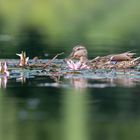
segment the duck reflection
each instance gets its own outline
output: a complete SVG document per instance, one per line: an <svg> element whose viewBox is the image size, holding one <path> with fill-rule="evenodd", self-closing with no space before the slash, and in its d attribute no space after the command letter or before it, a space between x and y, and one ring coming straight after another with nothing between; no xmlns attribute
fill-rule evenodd
<svg viewBox="0 0 140 140"><path fill-rule="evenodd" d="M70 81L73 86L73 87L78 89L81 88L81 89L86 88L99 88L114 87L129 87L127 88L138 86L136 85L140 84L140 80L133 78L121 77L123 78L110 78L94 79L78 78L72 78Z"/></svg>
<svg viewBox="0 0 140 140"><path fill-rule="evenodd" d="M83 78L72 78L71 81L72 85L76 88L87 88L88 84L88 83L87 79Z"/></svg>
<svg viewBox="0 0 140 140"><path fill-rule="evenodd" d="M115 85L106 81L102 81L101 83L101 79L92 79L78 78L73 78L72 80L71 78L71 82L73 86L77 89L92 88L101 88L112 87Z"/></svg>
<svg viewBox="0 0 140 140"><path fill-rule="evenodd" d="M103 80L101 81L105 81L111 84L113 84L117 86L126 87L135 87L139 82L140 84L140 81L138 79L132 78L123 77L121 78L116 78Z"/></svg>
<svg viewBox="0 0 140 140"><path fill-rule="evenodd" d="M6 76L2 76L4 77L0 77L0 88L6 89L8 80L8 77Z"/></svg>

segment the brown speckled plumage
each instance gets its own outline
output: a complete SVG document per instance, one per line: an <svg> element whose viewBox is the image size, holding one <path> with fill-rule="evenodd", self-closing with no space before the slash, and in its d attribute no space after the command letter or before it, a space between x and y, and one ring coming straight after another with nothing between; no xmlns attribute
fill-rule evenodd
<svg viewBox="0 0 140 140"><path fill-rule="evenodd" d="M83 46L79 46L81 45L74 47L72 52L70 56L70 58L74 59L74 58L78 59L82 62L86 63L93 69L114 69L112 68L119 69L124 69L133 68L137 66L140 62L140 57L134 58L135 53L130 52L126 52L119 54L114 54L101 57L99 56L95 58L92 60L88 60L88 54L87 49Z"/></svg>

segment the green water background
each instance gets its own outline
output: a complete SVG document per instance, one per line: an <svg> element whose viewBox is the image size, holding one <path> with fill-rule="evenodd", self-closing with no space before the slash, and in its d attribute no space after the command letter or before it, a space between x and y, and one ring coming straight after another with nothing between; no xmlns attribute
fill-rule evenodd
<svg viewBox="0 0 140 140"><path fill-rule="evenodd" d="M96 0L92 1L88 0L58 0L60 1L52 0L23 0L25 1L17 0L12 1L8 0L1 0L0 3L0 57L16 58L14 54L23 50L27 52L30 57L38 56L44 58L44 53L48 53L52 52L55 53L64 51L67 55L75 45L80 44L84 45L88 48L89 52L91 58L99 54L100 55L117 52L116 53L129 50L134 50L138 52L140 51L139 47L140 29L139 27L140 23L140 2L137 0Z"/></svg>

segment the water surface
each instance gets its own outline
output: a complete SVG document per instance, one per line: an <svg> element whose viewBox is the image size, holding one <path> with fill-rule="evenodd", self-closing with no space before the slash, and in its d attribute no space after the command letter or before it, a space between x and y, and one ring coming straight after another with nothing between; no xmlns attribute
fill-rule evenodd
<svg viewBox="0 0 140 140"><path fill-rule="evenodd" d="M140 127L140 102L139 104L140 96L139 90L140 84L140 75L139 68L125 71L107 70L92 70L70 71L66 66L65 62L61 59L56 59L54 63L59 67L55 68L48 68L43 70L39 68L37 69L30 69L14 68L14 65L18 63L18 60L12 59L14 60L7 60L10 70L10 77L5 77L1 76L0 81L1 88L0 101L0 135L3 140L14 140L18 139L35 140L43 139L56 140L56 139L63 140L85 140L90 139L105 140L117 140L115 139L124 140L139 139L140 137L139 131ZM48 60L40 60L42 61L47 64Z"/></svg>

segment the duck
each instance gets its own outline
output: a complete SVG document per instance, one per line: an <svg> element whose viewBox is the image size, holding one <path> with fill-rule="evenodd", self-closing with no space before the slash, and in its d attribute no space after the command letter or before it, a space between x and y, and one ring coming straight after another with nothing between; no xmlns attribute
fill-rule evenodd
<svg viewBox="0 0 140 140"><path fill-rule="evenodd" d="M85 46L80 45L76 45L78 46L75 46L72 50L71 54L69 55L69 59L77 59L82 63L87 64L92 69L124 69L135 68L140 62L140 57L134 57L136 53L132 53L131 51L124 52L119 54L114 54L103 56L98 56L91 60L88 60L88 52Z"/></svg>

